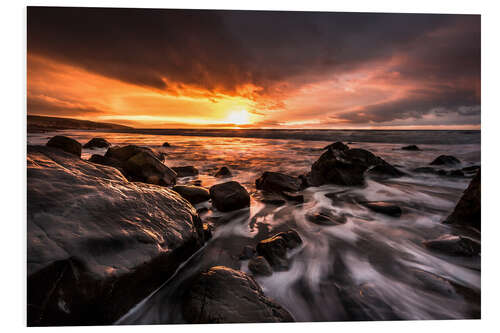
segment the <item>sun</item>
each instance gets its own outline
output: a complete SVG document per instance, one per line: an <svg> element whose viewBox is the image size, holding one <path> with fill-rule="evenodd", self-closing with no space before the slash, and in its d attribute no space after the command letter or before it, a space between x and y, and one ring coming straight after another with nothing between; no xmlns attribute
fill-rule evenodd
<svg viewBox="0 0 500 333"><path fill-rule="evenodd" d="M241 110L235 111L230 112L228 116L227 117L227 122L231 124L238 125L242 125L249 124L250 122L250 117L249 113L245 110Z"/></svg>

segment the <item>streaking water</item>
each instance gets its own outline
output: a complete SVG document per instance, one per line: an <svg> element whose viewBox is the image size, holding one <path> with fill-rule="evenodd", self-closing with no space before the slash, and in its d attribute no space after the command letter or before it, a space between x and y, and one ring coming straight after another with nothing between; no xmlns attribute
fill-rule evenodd
<svg viewBox="0 0 500 333"><path fill-rule="evenodd" d="M354 131L342 133L344 142L356 139L349 147L368 149L410 175L406 177L384 181L369 179L363 189L330 185L305 189L303 205L267 206L258 201L261 195L255 188L255 180L265 171L278 171L294 175L306 173L322 152L321 148L333 141L311 141L315 131L307 131L307 140L231 137L159 135L81 131L64 131L64 134L84 143L93 137L104 137L113 144L130 144L143 145L167 153L167 166L193 165L200 170L200 176L179 179L179 183L191 183L198 179L207 187L223 181L212 176L222 166L228 166L233 172L233 179L243 184L252 195L252 205L250 211L221 214L210 210L201 215L203 220L216 225L214 237L180 269L177 274L153 295L129 312L119 323L128 324L182 323L180 304L190 278L201 270L217 265L224 265L248 272L247 261L237 260L242 248L277 232L294 227L305 243L289 255L293 257L291 270L256 279L265 292L290 311L297 321L316 321L374 319L444 319L473 317L479 313L479 302L465 293L456 291L462 288L480 293L480 259L450 257L426 250L420 242L449 233L464 233L440 222L450 213L471 178L447 178L434 175L412 174L411 169L424 166L441 154L454 155L462 161L461 167L480 164L480 133L473 131L420 132L390 131ZM327 209L346 218L347 223L337 226L319 226L308 221L304 215L322 208ZM355 202L362 200L396 202L404 211L399 219L375 213ZM55 133L38 133L28 135L28 144L45 144ZM420 152L400 150L403 143L419 143ZM84 150L81 158L88 158L93 154L104 154L106 149ZM363 312L363 316L353 315L352 302ZM337 192L337 199L333 201L324 195ZM326 131L318 131L317 139L324 138ZM168 148L160 147L165 140L173 146ZM211 205L202 202L198 208ZM283 135L274 131L271 136ZM456 142L462 144L434 144ZM468 233L472 238L481 236Z"/></svg>

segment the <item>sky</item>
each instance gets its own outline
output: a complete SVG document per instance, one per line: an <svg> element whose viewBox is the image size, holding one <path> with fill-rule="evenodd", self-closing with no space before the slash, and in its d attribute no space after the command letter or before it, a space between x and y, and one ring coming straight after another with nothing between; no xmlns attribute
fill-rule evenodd
<svg viewBox="0 0 500 333"><path fill-rule="evenodd" d="M398 14L366 13L247 11L38 7L27 7L27 114L74 118L117 123L140 128L264 128L479 129L481 105L480 69L481 23L479 15Z"/></svg>

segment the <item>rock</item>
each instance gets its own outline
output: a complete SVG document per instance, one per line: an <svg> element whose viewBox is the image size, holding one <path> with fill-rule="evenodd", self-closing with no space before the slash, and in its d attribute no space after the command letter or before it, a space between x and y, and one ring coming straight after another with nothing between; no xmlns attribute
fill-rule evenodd
<svg viewBox="0 0 500 333"><path fill-rule="evenodd" d="M419 147L415 145L407 145L409 146L405 146L401 148L402 150L415 151L420 151Z"/></svg>
<svg viewBox="0 0 500 333"><path fill-rule="evenodd" d="M332 149L335 150L342 150L340 151L348 150L349 148L347 145L341 142L337 142L333 143L324 147L322 150Z"/></svg>
<svg viewBox="0 0 500 333"><path fill-rule="evenodd" d="M162 161L164 157L163 155L154 151L147 147L141 147L134 145L128 145L126 146L121 146L109 147L106 153L105 152L105 157L114 158L122 162L125 162L133 156L139 153L143 152L151 154L159 160Z"/></svg>
<svg viewBox="0 0 500 333"><path fill-rule="evenodd" d="M247 260L253 257L254 257L255 253L255 249L252 247L248 245L247 245L243 248L242 252L239 257L240 260Z"/></svg>
<svg viewBox="0 0 500 333"><path fill-rule="evenodd" d="M231 181L229 182L223 183L215 185L210 188L210 196L212 200L212 203L217 210L224 212L242 209L250 206L250 198L249 194L245 188L235 181Z"/></svg>
<svg viewBox="0 0 500 333"><path fill-rule="evenodd" d="M411 268L411 275L415 278L417 283L427 290L443 295L448 296L456 294L455 290L449 281L435 274L416 268Z"/></svg>
<svg viewBox="0 0 500 333"><path fill-rule="evenodd" d="M308 213L305 215L306 219L310 222L318 225L329 226L333 226L342 224L346 223L347 219L343 216L336 215L332 214L329 210L323 209L318 212L312 212Z"/></svg>
<svg viewBox="0 0 500 333"><path fill-rule="evenodd" d="M109 158L101 155L95 154L93 154L89 160L90 162L102 165L110 166L115 168L119 170L125 176L125 172L122 167L122 163L120 161L113 158Z"/></svg>
<svg viewBox="0 0 500 333"><path fill-rule="evenodd" d="M412 171L416 173L423 173L434 174L438 174L438 170L432 167L419 167L412 170Z"/></svg>
<svg viewBox="0 0 500 333"><path fill-rule="evenodd" d="M84 148L90 149L97 148L107 148L111 146L111 145L106 139L102 138L93 138L82 147Z"/></svg>
<svg viewBox="0 0 500 333"><path fill-rule="evenodd" d="M176 173L164 164L153 155L147 151L143 151L136 154L131 157L123 164L123 168L128 176L131 180L145 182L147 183L165 186L176 184Z"/></svg>
<svg viewBox="0 0 500 333"><path fill-rule="evenodd" d="M453 211L443 223L450 224L468 226L481 230L481 174L479 170L473 178Z"/></svg>
<svg viewBox="0 0 500 333"><path fill-rule="evenodd" d="M460 160L459 160L453 156L447 155L440 155L440 156L433 160L430 164L431 165L450 165L459 164L460 162Z"/></svg>
<svg viewBox="0 0 500 333"><path fill-rule="evenodd" d="M162 147L171 147L171 146L168 142L164 142L162 145Z"/></svg>
<svg viewBox="0 0 500 333"><path fill-rule="evenodd" d="M58 136L60 135L52 137L47 143L46 146L48 147L52 147L57 148L80 157L81 157L81 155L82 145L77 141L73 139L69 138L65 136Z"/></svg>
<svg viewBox="0 0 500 333"><path fill-rule="evenodd" d="M474 172L480 169L480 166L474 165L472 166L462 168L462 171L464 172L471 173L469 172Z"/></svg>
<svg viewBox="0 0 500 333"><path fill-rule="evenodd" d="M277 197L266 197L261 200L261 202L265 203L265 204L277 206L282 206L286 204L286 201L276 196Z"/></svg>
<svg viewBox="0 0 500 333"><path fill-rule="evenodd" d="M465 177L465 175L463 171L459 169L455 169L457 170L452 170L448 172L447 171L447 176L454 177Z"/></svg>
<svg viewBox="0 0 500 333"><path fill-rule="evenodd" d="M248 267L251 272L255 275L269 276L272 275L272 269L271 267L265 258L261 256L256 256L258 257L251 258L248 264Z"/></svg>
<svg viewBox="0 0 500 333"><path fill-rule="evenodd" d="M368 151L363 149L350 149L342 151L330 149L323 153L317 161L313 163L311 170L311 182L313 186L317 186L325 184L334 184L348 186L364 185L364 173L370 166L385 165L389 165L387 162Z"/></svg>
<svg viewBox="0 0 500 333"><path fill-rule="evenodd" d="M172 167L172 171L173 170L177 173L177 177L184 177L195 176L199 174L199 172L195 167L191 166L182 166L178 167Z"/></svg>
<svg viewBox="0 0 500 333"><path fill-rule="evenodd" d="M215 266L197 276L183 299L182 310L184 317L188 323L251 323L274 322L290 322L294 319L285 309L266 296L258 284L251 276L224 266Z"/></svg>
<svg viewBox="0 0 500 333"><path fill-rule="evenodd" d="M366 207L378 213L394 217L400 217L402 213L402 211L400 207L396 205L386 202L379 201L377 202L362 202L361 204Z"/></svg>
<svg viewBox="0 0 500 333"><path fill-rule="evenodd" d="M339 296L345 310L351 320L361 321L362 320L400 320L402 319L397 313L391 304L387 303L382 293L376 285L369 283L364 283L358 286L353 286L346 288L339 288L338 291Z"/></svg>
<svg viewBox="0 0 500 333"><path fill-rule="evenodd" d="M304 196L301 194L286 192L285 191L280 194L286 199L286 200L295 202L296 203L304 203Z"/></svg>
<svg viewBox="0 0 500 333"><path fill-rule="evenodd" d="M168 279L183 262L202 246L204 239L201 222L194 208L169 189L147 184L130 182L114 168L89 162L69 153L51 147L27 146L27 318L28 326L79 325L108 325L114 322Z"/></svg>
<svg viewBox="0 0 500 333"><path fill-rule="evenodd" d="M445 253L446 254L460 256L471 256L478 255L481 251L481 246L479 242L469 237L463 236L445 235L436 239L425 241L422 243L429 249Z"/></svg>
<svg viewBox="0 0 500 333"><path fill-rule="evenodd" d="M219 178L232 177L232 173L228 167L224 166L220 168L214 176L214 177Z"/></svg>
<svg viewBox="0 0 500 333"><path fill-rule="evenodd" d="M178 193L184 198L194 205L202 202L210 200L210 194L207 188L196 186L178 185L173 187L173 190Z"/></svg>
<svg viewBox="0 0 500 333"><path fill-rule="evenodd" d="M288 270L290 263L286 256L287 249L292 249L300 245L302 242L301 238L295 230L291 230L287 232L282 232L261 241L257 245L256 250L259 256L263 256L276 271L281 271Z"/></svg>
<svg viewBox="0 0 500 333"><path fill-rule="evenodd" d="M298 178L281 173L277 172L267 172L267 171L262 174L262 176L256 180L256 188L262 190L272 193L293 192L297 192L300 188L301 182Z"/></svg>
<svg viewBox="0 0 500 333"><path fill-rule="evenodd" d="M389 178L395 178L405 176L406 174L388 163L386 164L377 165L368 170L367 173L376 177Z"/></svg>

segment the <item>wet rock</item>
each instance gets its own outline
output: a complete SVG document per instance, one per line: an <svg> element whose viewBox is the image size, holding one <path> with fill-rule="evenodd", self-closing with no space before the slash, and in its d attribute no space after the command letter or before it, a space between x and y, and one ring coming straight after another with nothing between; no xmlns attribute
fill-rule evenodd
<svg viewBox="0 0 500 333"><path fill-rule="evenodd" d="M460 160L459 160L453 156L447 155L440 155L440 156L433 160L430 164L431 165L450 165L459 164L460 162Z"/></svg>
<svg viewBox="0 0 500 333"><path fill-rule="evenodd" d="M281 192L281 194L286 200L291 201L297 203L304 203L304 196L301 194L287 192L283 191L285 192Z"/></svg>
<svg viewBox="0 0 500 333"><path fill-rule="evenodd" d="M368 151L363 149L350 149L342 151L330 149L322 154L318 160L312 165L311 172L311 179L312 185L317 186L325 184L333 184L349 186L364 185L364 173L370 166L389 165L384 160Z"/></svg>
<svg viewBox="0 0 500 333"><path fill-rule="evenodd" d="M305 216L308 221L315 224L325 226L333 226L343 224L347 221L345 217L344 216L336 215L329 211L329 210L324 209L320 210L321 211L307 213Z"/></svg>
<svg viewBox="0 0 500 333"><path fill-rule="evenodd" d="M248 245L244 247L239 257L240 260L247 260L253 257L254 257L256 250L251 246Z"/></svg>
<svg viewBox="0 0 500 333"><path fill-rule="evenodd" d="M228 167L224 166L220 168L214 176L214 177L219 178L232 177L232 173Z"/></svg>
<svg viewBox="0 0 500 333"><path fill-rule="evenodd" d="M135 154L124 162L123 167L127 175L131 180L144 182L146 183L166 186L176 184L176 173L164 164L153 155L146 151Z"/></svg>
<svg viewBox="0 0 500 333"><path fill-rule="evenodd" d="M69 138L65 136L58 136L60 135L52 137L47 143L46 146L48 147L52 147L60 149L66 152L70 153L79 157L81 157L81 155L82 145L77 141L73 139Z"/></svg>
<svg viewBox="0 0 500 333"><path fill-rule="evenodd" d="M210 225L206 223L204 223L203 226L203 238L205 242L212 238L213 234L213 227Z"/></svg>
<svg viewBox="0 0 500 333"><path fill-rule="evenodd" d="M27 318L29 326L76 325L100 325L111 324L122 316L132 307L156 289L175 272L179 265L201 247L204 239L201 222L194 208L169 189L162 187L130 182L114 168L89 162L69 153L51 147L27 146L27 301L28 307Z"/></svg>
<svg viewBox="0 0 500 333"><path fill-rule="evenodd" d="M292 316L282 307L271 299L265 296L261 288L253 278L245 273L222 266L216 266L200 274L194 281L183 299L182 309L184 317L188 323L248 323L271 322L288 322L293 321Z"/></svg>
<svg viewBox="0 0 500 333"><path fill-rule="evenodd" d="M299 190L301 182L298 178L281 173L277 172L267 172L267 171L262 174L262 176L256 180L256 188L262 190L272 193L281 193L285 191L288 192L295 192Z"/></svg>
<svg viewBox="0 0 500 333"><path fill-rule="evenodd" d="M286 204L286 201L283 199L277 196L273 196L271 197L267 196L260 201L266 204L277 206L282 206Z"/></svg>
<svg viewBox="0 0 500 333"><path fill-rule="evenodd" d="M242 209L250 206L250 198L249 194L245 188L235 181L228 182L215 185L210 188L210 194L214 207L220 211L224 212Z"/></svg>
<svg viewBox="0 0 500 333"><path fill-rule="evenodd" d="M412 171L416 173L423 173L434 174L438 174L438 170L432 167L419 167L412 170Z"/></svg>
<svg viewBox="0 0 500 333"><path fill-rule="evenodd" d="M290 263L286 256L288 249L292 249L300 245L302 242L301 238L295 230L291 230L287 232L282 232L261 241L257 245L256 250L259 255L264 257L276 271L281 271L288 270Z"/></svg>
<svg viewBox="0 0 500 333"><path fill-rule="evenodd" d="M469 237L463 236L445 235L436 239L425 241L423 243L426 247L432 250L438 251L446 254L460 256L471 256L478 255L481 250L481 246L479 242Z"/></svg>
<svg viewBox="0 0 500 333"><path fill-rule="evenodd" d="M332 149L335 150L339 150L344 151L342 150L347 150L350 148L347 145L341 142L336 142L334 143L333 143L324 147L322 150Z"/></svg>
<svg viewBox="0 0 500 333"><path fill-rule="evenodd" d="M114 167L118 169L123 173L122 164L120 161L113 158L109 158L101 155L95 154L93 154L89 160L90 162L102 165L105 165Z"/></svg>
<svg viewBox="0 0 500 333"><path fill-rule="evenodd" d="M199 171L193 166L181 166L179 167L172 167L172 171L173 170L177 173L177 177L186 177L195 176L199 174Z"/></svg>
<svg viewBox="0 0 500 333"><path fill-rule="evenodd" d="M443 295L448 296L455 294L455 290L449 281L435 274L418 269L414 268L415 269L411 269L411 274L424 289Z"/></svg>
<svg viewBox="0 0 500 333"><path fill-rule="evenodd" d="M481 230L481 173L480 169L473 178L453 211L443 223L450 224L468 226Z"/></svg>
<svg viewBox="0 0 500 333"><path fill-rule="evenodd" d="M162 145L162 147L171 147L171 146L168 142L164 142Z"/></svg>
<svg viewBox="0 0 500 333"><path fill-rule="evenodd" d="M255 275L270 276L273 272L271 267L265 258L261 256L256 256L258 257L251 258L248 264L248 267L251 272Z"/></svg>
<svg viewBox="0 0 500 333"><path fill-rule="evenodd" d="M361 204L366 207L375 212L394 217L400 217L402 213L402 211L400 207L396 205L386 202L379 201L377 202L362 202Z"/></svg>
<svg viewBox="0 0 500 333"><path fill-rule="evenodd" d="M195 186L181 185L177 185L173 187L174 191L178 193L184 198L194 205L202 202L210 200L210 195L209 190L203 187Z"/></svg>
<svg viewBox="0 0 500 333"><path fill-rule="evenodd" d="M158 153L147 147L142 147L134 145L128 145L126 146L119 146L109 147L105 154L105 157L114 158L122 162L125 162L133 156L139 153L144 152L150 154L155 157L162 162L163 157L162 154Z"/></svg>
<svg viewBox="0 0 500 333"><path fill-rule="evenodd" d="M474 172L480 169L480 166L474 165L472 166L462 168L462 171L464 172L471 173L469 172Z"/></svg>
<svg viewBox="0 0 500 333"><path fill-rule="evenodd" d="M97 148L107 148L111 146L111 145L106 139L102 138L92 138L91 140L86 143L83 147L84 148L90 149Z"/></svg>
<svg viewBox="0 0 500 333"><path fill-rule="evenodd" d="M376 177L389 178L395 178L405 176L406 174L388 163L386 164L377 165L368 170L367 173L371 175Z"/></svg>
<svg viewBox="0 0 500 333"><path fill-rule="evenodd" d="M447 176L454 177L464 177L465 175L463 171L459 169L455 169L457 170L452 170L448 172L447 171Z"/></svg>
<svg viewBox="0 0 500 333"><path fill-rule="evenodd" d="M419 147L415 145L407 145L409 146L405 146L401 148L402 150L415 151L420 151Z"/></svg>

